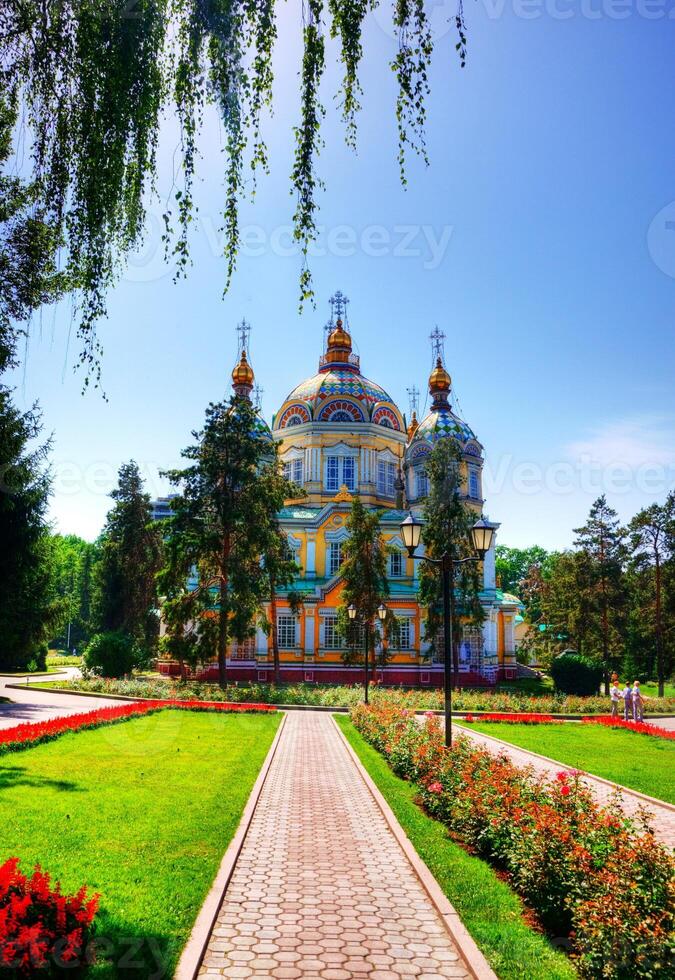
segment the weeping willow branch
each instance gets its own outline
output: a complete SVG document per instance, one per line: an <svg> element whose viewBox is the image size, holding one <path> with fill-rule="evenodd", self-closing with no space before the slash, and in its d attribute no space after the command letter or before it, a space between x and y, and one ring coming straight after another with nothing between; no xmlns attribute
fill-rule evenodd
<svg viewBox="0 0 675 980"><path fill-rule="evenodd" d="M276 0L4 0L0 7L0 76L6 88L15 88L22 103L32 155L31 183L42 219L53 231L53 241L63 242L63 258L79 299L80 361L97 383L100 357L95 326L106 313L106 296L128 257L143 242L148 194L156 193L158 139L163 112L175 112L180 126L180 182L165 210L164 244L178 276L186 274L190 262L189 243L196 216L193 189L199 158L199 138L207 105L216 106L225 132L223 224L227 290L235 270L239 243L239 209L248 183L255 193L256 173L268 171L267 150L262 135L262 117L273 105L273 53L277 37ZM301 116L293 131L296 147L290 183L296 199L293 232L301 250L300 303L313 297L308 251L317 234L317 191L323 187L317 168L325 110L319 94L326 58L323 0L295 0L302 3L303 54L300 74ZM424 133L432 40L423 0L393 0L393 18L400 44L392 65L399 86L396 106L401 180L406 184L405 155L410 148L427 161ZM328 0L329 36L338 40L344 75L338 99L349 147L356 147L356 122L362 94L358 74L363 54L363 21L378 0ZM465 64L466 30L461 0L456 17L460 64ZM0 141L10 124L0 118ZM5 230L0 209L0 248Z"/></svg>

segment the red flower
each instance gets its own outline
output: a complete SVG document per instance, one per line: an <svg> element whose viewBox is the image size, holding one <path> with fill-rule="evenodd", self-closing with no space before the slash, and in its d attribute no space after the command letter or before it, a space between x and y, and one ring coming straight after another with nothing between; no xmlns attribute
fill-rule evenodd
<svg viewBox="0 0 675 980"><path fill-rule="evenodd" d="M437 781L433 781L435 782L430 783L427 788L429 792L436 794L441 793L443 788L441 783Z"/></svg>
<svg viewBox="0 0 675 980"><path fill-rule="evenodd" d="M570 794L571 790L570 786L566 783L561 786L560 791L563 796L566 796Z"/></svg>

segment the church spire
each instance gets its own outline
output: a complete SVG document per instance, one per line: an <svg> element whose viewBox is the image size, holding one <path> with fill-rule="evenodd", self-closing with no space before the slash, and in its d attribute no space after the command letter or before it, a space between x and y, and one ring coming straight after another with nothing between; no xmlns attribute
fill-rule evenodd
<svg viewBox="0 0 675 980"><path fill-rule="evenodd" d="M449 407L449 394L451 386L451 378L443 363L443 348L445 336L436 326L430 337L432 348L432 354L435 358L435 364L429 379L429 392L432 399L432 409L436 410Z"/></svg>
<svg viewBox="0 0 675 980"><path fill-rule="evenodd" d="M246 349L249 345L251 329L250 323L244 319L237 325L239 360L232 372L232 383L235 394L250 401L254 383L254 374L247 357Z"/></svg>

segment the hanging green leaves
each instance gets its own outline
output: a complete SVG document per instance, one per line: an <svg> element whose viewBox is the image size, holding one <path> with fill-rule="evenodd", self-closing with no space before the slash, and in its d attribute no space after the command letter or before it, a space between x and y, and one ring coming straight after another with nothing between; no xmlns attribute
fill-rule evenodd
<svg viewBox="0 0 675 980"><path fill-rule="evenodd" d="M193 187L198 165L200 130L207 106L215 106L223 128L224 186L223 224L227 290L234 272L239 246L239 207L247 185L255 189L256 173L269 169L261 119L273 102L273 54L277 35L276 0L5 0L0 6L0 79L6 92L15 87L24 109L14 135L32 150L31 186L39 204L40 217L64 243L63 256L70 281L78 286L81 360L96 380L99 358L95 326L106 310L106 295L128 255L142 243L148 194L155 191L158 141L163 112L176 113L180 128L178 185L166 209L164 242L180 276L188 270L190 233L195 221ZM317 233L317 191L323 186L317 169L324 109L320 89L325 63L325 35L338 40L344 73L339 100L348 146L356 147L356 119L360 106L359 70L364 19L378 0L329 0L325 26L323 0L296 0L302 18L303 50L300 78L300 120L294 128L295 150L290 186L295 197L294 232L303 260L300 278L301 303L312 297L312 280L307 261L309 248ZM408 148L425 158L424 125L432 35L423 0L394 0L393 19L400 45L391 65L398 80L397 116L401 180L406 183L405 162ZM465 63L466 32L461 1L456 16L460 62Z"/></svg>

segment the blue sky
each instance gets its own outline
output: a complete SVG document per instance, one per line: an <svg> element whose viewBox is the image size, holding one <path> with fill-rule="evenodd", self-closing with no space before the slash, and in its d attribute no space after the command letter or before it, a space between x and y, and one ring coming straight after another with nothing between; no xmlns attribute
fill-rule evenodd
<svg viewBox="0 0 675 980"><path fill-rule="evenodd" d="M415 383L425 393L431 358L428 336L436 324L446 333L446 363L464 416L486 448L486 514L501 522L501 543L564 548L602 490L623 518L668 492L675 483L675 355L675 128L672 121L675 0L466 0L470 60L463 71L458 67L448 18L455 8L443 0L428 6L437 32L428 125L429 169L412 160L406 192L397 180L394 78L387 66L396 49L384 9L368 16L358 154L346 150L333 97L339 83L336 47L330 43L323 94L327 112L319 170L328 187L320 197L320 241L312 263L318 306L298 316L299 257L289 249L291 128L297 118L300 25L297 1L280 6L275 116L266 122L272 173L260 181L255 201L242 206L245 247L230 293L223 299L224 265L218 246L223 160L217 118L206 119L191 274L176 286L163 262L158 219L164 203L152 203L148 240L109 299L110 318L100 327L106 402L95 391L81 396L81 376L72 370L78 351L68 306L46 312L33 324L25 364L15 377L20 404L41 400L46 428L54 433L52 518L57 529L94 538L102 526L118 464L132 457L140 463L152 493L166 491L157 470L176 464L208 401L227 395L236 347L235 324L244 316L252 323L252 358L268 421L290 389L316 370L330 294L339 287L350 296L350 324L365 375L379 382L407 412L406 388ZM160 193L169 191L176 127L168 118L162 143Z"/></svg>

